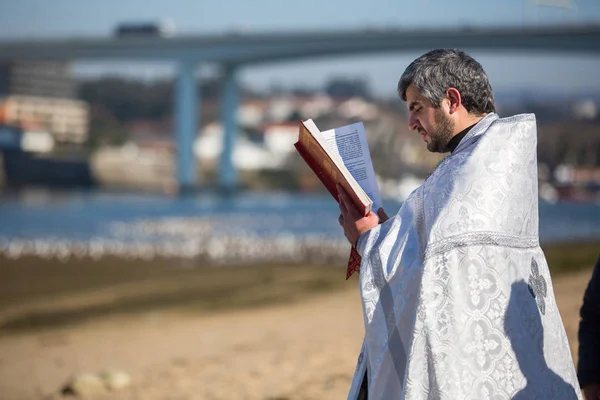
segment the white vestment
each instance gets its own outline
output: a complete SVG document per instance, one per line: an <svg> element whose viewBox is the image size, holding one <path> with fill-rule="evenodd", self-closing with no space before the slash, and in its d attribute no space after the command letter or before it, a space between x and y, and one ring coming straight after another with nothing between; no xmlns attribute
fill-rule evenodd
<svg viewBox="0 0 600 400"><path fill-rule="evenodd" d="M535 117L531 114L499 119L498 114L489 114L472 128L452 154L442 161L430 177L412 193L395 216L361 236L356 248L363 257L359 277L365 327L365 337L348 398L354 400L367 370L369 400L412 399L582 399L563 324L556 303L548 267L538 239L537 138Z"/></svg>

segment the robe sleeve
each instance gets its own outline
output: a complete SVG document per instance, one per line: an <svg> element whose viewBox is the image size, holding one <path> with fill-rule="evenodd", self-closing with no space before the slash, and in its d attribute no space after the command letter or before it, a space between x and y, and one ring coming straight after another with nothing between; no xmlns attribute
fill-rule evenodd
<svg viewBox="0 0 600 400"><path fill-rule="evenodd" d="M372 236L378 236L379 232L378 232L381 228L381 224L378 225L370 230L363 233L359 238L357 242L356 249L359 254L363 257L365 256L365 251L367 247L367 243L369 242L369 238Z"/></svg>
<svg viewBox="0 0 600 400"><path fill-rule="evenodd" d="M383 223L362 234L357 241L356 248L362 258L361 267L361 271L365 268L377 274L381 273L387 277L392 274L395 266L397 266L399 259L407 246L411 248L411 254L418 256L421 252L421 239L417 238L419 229L418 228L419 201L420 197L418 191L414 191L406 200L399 209L398 213Z"/></svg>

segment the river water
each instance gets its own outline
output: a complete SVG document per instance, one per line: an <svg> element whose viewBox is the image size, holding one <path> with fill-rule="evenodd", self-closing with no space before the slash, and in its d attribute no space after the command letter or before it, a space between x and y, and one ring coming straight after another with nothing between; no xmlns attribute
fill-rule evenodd
<svg viewBox="0 0 600 400"><path fill-rule="evenodd" d="M98 191L82 192L58 192L42 190L30 190L0 195L0 252L12 258L32 254L48 258L55 257L61 258L112 255L129 258L178 257L202 257L215 262L228 262L281 260L308 261L312 258L333 257L337 259L347 256L348 247L337 221L339 213L336 202L326 194L268 193L243 193L227 196L209 192L179 197L170 197L159 195L115 193ZM552 204L540 200L540 239L542 243L596 239L600 239L600 206L592 204L566 203ZM389 216L394 214L402 204L388 198L384 203Z"/></svg>

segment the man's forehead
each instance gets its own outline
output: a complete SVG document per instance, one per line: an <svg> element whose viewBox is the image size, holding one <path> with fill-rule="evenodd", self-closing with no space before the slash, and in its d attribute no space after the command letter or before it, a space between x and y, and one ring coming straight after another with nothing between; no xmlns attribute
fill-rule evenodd
<svg viewBox="0 0 600 400"><path fill-rule="evenodd" d="M411 110L416 107L422 104L422 102L420 98L416 96L410 96L407 91L407 99L406 104L408 109Z"/></svg>
<svg viewBox="0 0 600 400"><path fill-rule="evenodd" d="M423 100L424 98L418 89L416 89L412 84L407 87L407 88L405 93L407 101L407 103L414 102L418 102Z"/></svg>
<svg viewBox="0 0 600 400"><path fill-rule="evenodd" d="M411 110L418 106L426 106L430 104L430 101L426 97L422 95L420 91L411 85L410 84L405 93L406 93L406 104L408 109Z"/></svg>

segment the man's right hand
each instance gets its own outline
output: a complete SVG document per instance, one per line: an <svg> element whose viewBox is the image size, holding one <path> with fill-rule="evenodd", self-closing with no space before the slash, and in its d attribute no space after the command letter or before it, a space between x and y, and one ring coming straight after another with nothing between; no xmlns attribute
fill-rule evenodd
<svg viewBox="0 0 600 400"><path fill-rule="evenodd" d="M587 384L583 389L583 391L585 395L586 400L600 400L600 384Z"/></svg>
<svg viewBox="0 0 600 400"><path fill-rule="evenodd" d="M345 236L352 245L356 246L359 237L365 232L378 225L381 217L373 212L369 212L366 216L363 216L354 205L345 190L339 185L337 185L339 200L340 215L338 219L339 224L343 228Z"/></svg>

